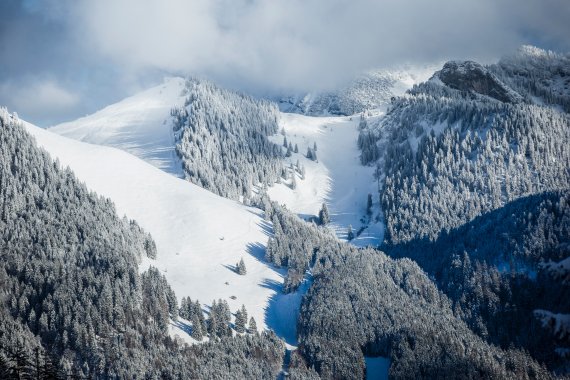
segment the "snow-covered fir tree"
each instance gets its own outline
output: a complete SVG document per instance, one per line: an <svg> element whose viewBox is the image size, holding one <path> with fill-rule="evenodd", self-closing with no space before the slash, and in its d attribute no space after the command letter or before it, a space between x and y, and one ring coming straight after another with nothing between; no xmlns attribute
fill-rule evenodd
<svg viewBox="0 0 570 380"><path fill-rule="evenodd" d="M239 262L236 264L237 272L240 275L245 275L247 272L246 266L244 261L242 257Z"/></svg>
<svg viewBox="0 0 570 380"><path fill-rule="evenodd" d="M330 216L328 208L326 204L327 203L323 203L321 208L319 212L319 221L320 225L326 225L330 223Z"/></svg>

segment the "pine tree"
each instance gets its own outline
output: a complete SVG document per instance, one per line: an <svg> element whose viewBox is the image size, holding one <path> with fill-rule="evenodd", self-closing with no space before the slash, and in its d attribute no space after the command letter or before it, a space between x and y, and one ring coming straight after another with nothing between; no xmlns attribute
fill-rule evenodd
<svg viewBox="0 0 570 380"><path fill-rule="evenodd" d="M189 320L191 318L193 311L194 313L192 301L190 297L188 297L190 296L186 297L186 307L185 312L186 316L185 318Z"/></svg>
<svg viewBox="0 0 570 380"><path fill-rule="evenodd" d="M287 146L286 157L291 157L292 154L292 150L290 144L289 144L288 148Z"/></svg>
<svg viewBox="0 0 570 380"><path fill-rule="evenodd" d="M183 296L181 300L179 314L181 317L186 319L186 298L184 297Z"/></svg>
<svg viewBox="0 0 570 380"><path fill-rule="evenodd" d="M192 330L191 335L195 340L200 341L203 339L202 324L197 313L193 313L192 316L191 320L192 324Z"/></svg>
<svg viewBox="0 0 570 380"><path fill-rule="evenodd" d="M245 320L241 310L238 310L236 313L235 328L236 332L240 333L244 333L245 331Z"/></svg>
<svg viewBox="0 0 570 380"><path fill-rule="evenodd" d="M220 299L218 303L219 310L220 322L218 326L218 334L220 337L225 336L231 336L232 332L230 327L231 319L232 314L231 313L227 300L222 300Z"/></svg>
<svg viewBox="0 0 570 380"><path fill-rule="evenodd" d="M283 145L283 147L288 148L288 141L286 137L287 136L284 136Z"/></svg>
<svg viewBox="0 0 570 380"><path fill-rule="evenodd" d="M180 307L179 314L181 318L188 319L189 317L189 315L187 313L187 301L186 297L182 297Z"/></svg>
<svg viewBox="0 0 570 380"><path fill-rule="evenodd" d="M299 149L297 144L295 144L294 149L294 153L299 153Z"/></svg>
<svg viewBox="0 0 570 380"><path fill-rule="evenodd" d="M201 306L200 301L196 300L193 306L193 312L197 317L202 327L202 333L203 333L207 331L207 324L204 317Z"/></svg>
<svg viewBox="0 0 570 380"><path fill-rule="evenodd" d="M369 216L372 212L372 207L373 203L372 198L372 194L369 193L368 195L367 204L367 213Z"/></svg>
<svg viewBox="0 0 570 380"><path fill-rule="evenodd" d="M314 143L313 147L313 151L315 151L316 153L317 149L317 145L315 141Z"/></svg>
<svg viewBox="0 0 570 380"><path fill-rule="evenodd" d="M307 147L307 152L306 157L309 159L314 160L313 150L309 147L308 149Z"/></svg>
<svg viewBox="0 0 570 380"><path fill-rule="evenodd" d="M239 263L236 266L238 275L245 275L247 272L245 264L243 260L243 258L241 258Z"/></svg>
<svg viewBox="0 0 570 380"><path fill-rule="evenodd" d="M244 321L244 326L247 322L248 314L244 304L242 304L241 311Z"/></svg>
<svg viewBox="0 0 570 380"><path fill-rule="evenodd" d="M321 210L319 212L319 221L320 225L327 225L329 222L330 224L330 217L327 205L325 204L327 203L323 203L322 206Z"/></svg>
<svg viewBox="0 0 570 380"><path fill-rule="evenodd" d="M297 187L296 175L293 171L292 176L291 189L295 190Z"/></svg>
<svg viewBox="0 0 570 380"><path fill-rule="evenodd" d="M252 316L249 321L249 330L248 328L249 333L256 334L258 333L256 322L253 316Z"/></svg>

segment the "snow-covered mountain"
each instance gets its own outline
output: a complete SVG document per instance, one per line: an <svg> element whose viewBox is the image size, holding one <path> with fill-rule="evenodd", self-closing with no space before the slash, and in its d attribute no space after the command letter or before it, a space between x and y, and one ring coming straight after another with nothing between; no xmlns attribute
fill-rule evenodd
<svg viewBox="0 0 570 380"><path fill-rule="evenodd" d="M0 227L10 257L0 274L0 282L9 278L12 294L0 320L0 331L10 331L10 322L25 330L17 335L39 337L49 347L69 348L84 374L107 370L92 352L114 361L116 347L130 347L134 335L142 348L146 331L131 332L136 321L129 309L149 310L143 329L158 328L148 358L160 357L168 346L189 367L163 362L164 374L182 373L213 377L235 364L244 378L272 378L289 374L294 378L363 377L375 361L383 364L383 374L402 378L437 377L442 367L450 377L541 378L568 372L567 321L570 315L568 268L570 237L570 161L567 98L568 56L527 48L488 67L472 61L449 61L428 80L383 104L397 82L407 87L412 81L368 77L342 93L311 105L321 117L279 112L274 103L220 88L208 82L175 78L82 119L44 130L26 123L27 134L14 117L1 112ZM87 259L89 271L111 270L111 279L83 277L102 288L85 290L92 298L73 297L74 305L88 305L78 320L70 321L59 301L56 317L50 300L35 304L35 289L21 285L20 277L41 284L43 272L29 269L61 258L71 257L73 273ZM180 349L166 337L167 332L195 344L187 332L201 330L210 342ZM278 334L246 334L241 310L235 313L243 303L260 328L274 330ZM71 171L63 171L35 147L28 134ZM64 325L54 343L49 340L51 318ZM124 302L123 288L136 295L141 288L143 301ZM20 246L38 256L27 263L14 248ZM71 222L70 233L44 233ZM71 206L62 222L62 200ZM201 307L188 307L188 298L201 301ZM138 222L117 219L116 212ZM111 252L128 261L116 263ZM101 319L113 330L99 329ZM0 371L7 356L0 351ZM66 266L59 260L57 270L63 272ZM142 365L147 374L159 371ZM188 319L175 319L178 310Z"/></svg>
<svg viewBox="0 0 570 380"><path fill-rule="evenodd" d="M317 215L323 203L327 203L331 211L331 228L345 240L350 225L355 235L353 243L361 246L381 244L383 237L383 223L378 205L377 186L373 168L361 166L360 153L357 145L359 118L339 116L317 117L282 112L275 115L277 124L268 131L280 130L279 134L269 133L264 139L275 144L271 149L277 151L275 164L263 159L265 148L247 160L236 151L253 141L252 146L259 146L260 132L244 134L228 131L265 123L255 118L255 111L265 115L268 120L273 112L265 103L256 103L244 96L220 89L207 82L170 77L162 84L107 107L89 116L53 127L49 130L80 141L113 147L129 152L168 173L183 177L211 191L236 198L240 191L273 177L271 168L265 175L254 162L265 163L282 168L277 171L275 178L282 177L277 183L269 179L268 195L306 219ZM305 168L304 180L296 170L296 187L292 188L291 168L298 162ZM298 146L298 152L286 157L287 149L282 146L284 137L292 144ZM307 159L307 149L317 144L317 160ZM367 211L368 194L372 195L373 207ZM233 120L225 125L217 125L228 116ZM248 148L242 155L252 155ZM241 184L234 188L234 179ZM253 120L242 125L243 120ZM249 171L256 175L244 175ZM399 86L411 85L403 82Z"/></svg>
<svg viewBox="0 0 570 380"><path fill-rule="evenodd" d="M565 83L568 72L568 55L545 52L535 48L523 47L519 52L492 65L485 66L472 61L452 61L447 63L427 81L414 87L405 95L394 98L385 116L368 118L361 129L359 141L364 163L375 165L380 173L380 198L386 224L385 250L394 256L412 258L438 282L439 286L462 311L462 317L474 331L496 344L504 346L516 338L534 356L554 367L568 368L568 357L560 353L567 347L555 330L549 332L546 325L529 335L531 325L546 315L544 309L554 314L569 315L568 286L541 262L551 262L554 268L569 257L570 221L567 214L570 182L570 115L567 111L569 88Z"/></svg>
<svg viewBox="0 0 570 380"><path fill-rule="evenodd" d="M282 282L283 274L262 260L264 247L271 232L271 226L263 220L261 211L218 196L195 185L166 173L130 154L119 149L76 141L26 123L26 130L35 137L39 145L45 149L64 166L69 166L80 180L84 182L92 191L109 198L115 203L118 213L135 220L152 235L156 243L158 256L156 260L147 260L142 267L155 266L165 275L179 298L189 296L205 305L211 305L212 300L222 299L227 300L233 312L244 304L249 312L258 322L259 328L266 328L273 322L265 317L269 299L277 296L279 290L266 284ZM233 268L243 258L248 272L244 277L237 274ZM185 337L189 336L179 331L179 335Z"/></svg>
<svg viewBox="0 0 570 380"><path fill-rule="evenodd" d="M145 184L120 171L126 167L153 180L152 171L161 172L153 168L149 173L133 162L140 160L120 151L73 142L19 121L17 117L0 108L0 280L2 286L2 300L0 307L0 379L25 378L55 379L66 378L171 378L222 378L231 373L238 378L275 378L281 369L286 347L275 334L257 330L250 319L247 333L243 327L243 310L236 312L235 325L230 323L233 318L227 299L210 308L193 301L191 315L192 325L178 317L186 303L177 303L175 294L162 271L140 260L157 258L156 246L152 237L133 220L118 215L113 201L94 192L79 180L73 171L54 160L47 151L39 147L30 132L35 133L42 145L63 159L101 161L102 168L90 167L87 183L95 184L108 175L97 171L110 169L106 158L126 163L109 172L108 185L122 185L127 192L133 189L114 178L119 174L140 188L132 195L139 200ZM187 337L190 330L198 341L207 332L212 339L204 344L188 346L172 334ZM204 278L192 279L192 268L185 267L186 293ZM198 264L191 251L184 262ZM216 287L216 278L208 278L211 287ZM226 337L221 344L216 343L217 337ZM294 310L288 309L290 315L295 319ZM211 263L216 264L216 258L210 256ZM165 203L151 198L161 206Z"/></svg>

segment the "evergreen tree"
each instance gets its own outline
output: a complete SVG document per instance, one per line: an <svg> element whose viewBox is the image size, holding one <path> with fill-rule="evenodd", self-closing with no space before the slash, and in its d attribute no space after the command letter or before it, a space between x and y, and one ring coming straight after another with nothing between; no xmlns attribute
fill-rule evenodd
<svg viewBox="0 0 570 380"><path fill-rule="evenodd" d="M192 328L191 335L195 340L200 341L202 340L203 336L202 328L202 324L197 313L193 313L192 316L191 320L192 324Z"/></svg>
<svg viewBox="0 0 570 380"><path fill-rule="evenodd" d="M207 324L204 317L201 306L200 301L196 300L193 307L193 312L197 317L201 325L202 329L202 333L207 332Z"/></svg>
<svg viewBox="0 0 570 380"><path fill-rule="evenodd" d="M242 304L241 311L244 321L244 326L247 322L248 314L246 308L244 307L246 306Z"/></svg>
<svg viewBox="0 0 570 380"><path fill-rule="evenodd" d="M288 148L288 141L285 135L283 141L283 146L284 148Z"/></svg>
<svg viewBox="0 0 570 380"><path fill-rule="evenodd" d="M243 258L241 258L239 262L236 266L237 270L237 273L240 275L245 275L247 272L245 264Z"/></svg>
<svg viewBox="0 0 570 380"><path fill-rule="evenodd" d="M241 306L243 307L236 312L235 327L236 332L240 333L244 333L246 330L247 314L244 315L243 311L245 310L244 306Z"/></svg>
<svg viewBox="0 0 570 380"><path fill-rule="evenodd" d="M367 214L371 216L373 203L372 198L372 194L369 193L368 195L367 202Z"/></svg>
<svg viewBox="0 0 570 380"><path fill-rule="evenodd" d="M366 117L365 119L363 112L360 116L359 126L359 130L363 130L367 128L367 124Z"/></svg>
<svg viewBox="0 0 570 380"><path fill-rule="evenodd" d="M299 149L297 144L295 144L294 149L294 153L299 153Z"/></svg>
<svg viewBox="0 0 570 380"><path fill-rule="evenodd" d="M208 332L210 336L210 339L213 339L218 336L219 326L217 314L217 309L214 308L216 304L214 300L214 302L208 319Z"/></svg>
<svg viewBox="0 0 570 380"><path fill-rule="evenodd" d="M248 328L249 333L256 334L258 333L256 322L253 316L252 316L249 321L249 330Z"/></svg>
<svg viewBox="0 0 570 380"><path fill-rule="evenodd" d="M182 297L180 305L179 316L185 319L187 319L186 310L186 304L187 306L186 298L184 297Z"/></svg>
<svg viewBox="0 0 570 380"><path fill-rule="evenodd" d="M316 142L314 142L313 149L314 152L318 151L317 150L317 146Z"/></svg>
<svg viewBox="0 0 570 380"><path fill-rule="evenodd" d="M319 212L319 223L324 226L330 223L330 217L327 205L325 204L327 203L323 203L322 206L321 210Z"/></svg>

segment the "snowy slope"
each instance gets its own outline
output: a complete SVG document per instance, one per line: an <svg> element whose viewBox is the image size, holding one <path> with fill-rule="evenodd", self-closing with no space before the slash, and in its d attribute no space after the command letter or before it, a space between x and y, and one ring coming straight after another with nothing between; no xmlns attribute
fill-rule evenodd
<svg viewBox="0 0 570 380"><path fill-rule="evenodd" d="M258 328L266 328L275 320L266 316L269 300L276 301L283 275L263 262L264 248L272 227L262 220L260 211L217 196L188 182L170 175L130 154L117 149L84 143L63 137L49 131L27 124L26 128L53 157L57 157L63 166L69 166L80 180L85 182L90 189L113 200L119 214L134 219L147 231L151 233L157 244L158 256L156 261L147 259L142 266L154 265L164 273L179 298L189 296L194 300L198 299L204 304L209 305L213 299L226 299L234 313L243 303L258 323ZM243 257L248 273L244 276L237 275L231 268ZM229 298L235 296L235 301Z"/></svg>
<svg viewBox="0 0 570 380"><path fill-rule="evenodd" d="M149 89L105 108L91 115L52 127L52 131L64 136L90 143L115 147L126 151L169 173L180 176L181 168L175 154L175 146L170 114L171 109L177 106L183 106L185 98L185 80L181 78L166 78L163 84Z"/></svg>
<svg viewBox="0 0 570 380"><path fill-rule="evenodd" d="M284 184L274 185L269 192L272 199L285 204L294 212L305 215L316 215L324 201L331 207L333 226L340 238L345 238L348 225L352 225L355 233L362 227L368 226L353 243L360 245L377 244L381 242L383 231L382 224L374 222L379 210L374 213L370 224L366 212L367 193L372 193L377 204L377 186L373 178L373 168L360 166L359 151L356 145L358 117L331 117L323 118L281 113L280 127L284 128L290 141L299 145L300 153L294 154L290 161L295 163L298 158L306 168L306 181L297 180L298 186L294 192ZM172 134L170 111L173 107L183 105L185 81L180 78L169 78L163 84L109 106L89 116L50 128L53 132L81 141L113 147L129 152L168 173L180 176L180 164L175 154L175 144ZM315 142L318 146L318 164L304 157L308 146ZM272 137L276 143L282 144L282 135Z"/></svg>
<svg viewBox="0 0 570 380"><path fill-rule="evenodd" d="M380 244L383 238L384 228L379 216L377 183L374 179L374 167L362 166L360 162L360 152L357 145L359 117L313 117L296 114L281 113L280 126L285 132L287 140L298 145L299 151L286 160L295 165L298 159L307 172L303 181L297 173L297 189L291 189L291 180L272 186L268 192L270 197L281 204L286 204L289 209L296 213L306 217L317 215L323 202L327 203L331 216L331 226L340 238L346 238L348 225L352 225L355 234L362 228L361 234L351 242L361 246ZM318 163L306 158L306 152L316 142ZM374 207L371 217L366 214L367 198L369 193L373 196ZM272 141L279 144L283 143L283 134L272 136Z"/></svg>

